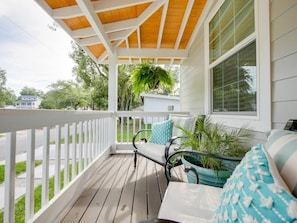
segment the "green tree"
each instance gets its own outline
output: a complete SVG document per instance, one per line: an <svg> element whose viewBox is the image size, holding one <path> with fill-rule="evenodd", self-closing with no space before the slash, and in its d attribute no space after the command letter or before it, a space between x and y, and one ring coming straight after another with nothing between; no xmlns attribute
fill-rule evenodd
<svg viewBox="0 0 297 223"><path fill-rule="evenodd" d="M135 97L133 90L133 85L131 81L131 72L135 69L135 65L127 65L123 64L118 66L118 110L123 111L128 111L135 107L137 107L141 105L141 100L137 97Z"/></svg>
<svg viewBox="0 0 297 223"><path fill-rule="evenodd" d="M174 81L170 73L166 70L160 67L148 62L144 62L144 63L137 65L136 69L134 69L132 73L131 78L134 88L134 92L136 96L138 96L143 92L153 92L160 93L164 92L165 89L172 89L174 86Z"/></svg>
<svg viewBox="0 0 297 223"><path fill-rule="evenodd" d="M73 51L69 56L75 61L76 65L73 69L74 74L77 82L82 84L83 88L90 93L90 104L92 109L107 110L108 102L108 65L104 64L98 64L82 50L82 48L76 44L77 43L72 42L72 47Z"/></svg>
<svg viewBox="0 0 297 223"><path fill-rule="evenodd" d="M6 106L7 105L15 105L16 98L15 94L12 90L7 88L6 85L7 78L6 77L6 71L0 68L0 108L2 108Z"/></svg>
<svg viewBox="0 0 297 223"><path fill-rule="evenodd" d="M90 95L77 83L73 81L57 81L57 82L50 85L51 90L46 93L45 98L41 103L41 108L48 109L72 109L76 110L79 108L87 109Z"/></svg>
<svg viewBox="0 0 297 223"><path fill-rule="evenodd" d="M20 95L33 95L38 96L42 98L44 95L43 91L35 89L36 88L31 88L27 86L26 86L22 88L20 92Z"/></svg>

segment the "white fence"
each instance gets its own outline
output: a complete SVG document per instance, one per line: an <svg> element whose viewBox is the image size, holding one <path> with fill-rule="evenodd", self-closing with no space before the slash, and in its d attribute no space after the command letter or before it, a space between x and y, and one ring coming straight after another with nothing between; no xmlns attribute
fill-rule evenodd
<svg viewBox="0 0 297 223"><path fill-rule="evenodd" d="M86 186L91 173L86 173L94 170L99 160L100 156L104 156L109 153L109 149L115 144L117 149L126 148L132 149L131 140L133 136L139 129L150 128L150 124L145 121L149 119L152 123L167 119L169 112L119 112L71 111L31 110L0 110L0 134L6 137L5 148L0 148L0 150L5 150L4 218L4 222L14 223L16 194L15 196L16 180L15 168L17 161L17 155L20 149L26 150L26 176L25 195L26 199L25 212L25 220L29 222L41 222L45 219L50 222L62 214L61 210L66 210L65 206L69 206L70 203L80 195L76 189L74 196L70 186L84 182ZM34 177L35 161L42 159L41 198L41 209L38 213L34 214L34 190L36 185L36 181ZM49 181L54 176L54 196L50 197ZM61 172L63 172L63 187L61 187ZM53 165L54 172L53 176L49 174ZM21 130L23 140L18 137ZM40 148L39 157L37 153L37 147ZM42 214L47 212L49 208L49 214ZM57 215L53 217L53 211Z"/></svg>

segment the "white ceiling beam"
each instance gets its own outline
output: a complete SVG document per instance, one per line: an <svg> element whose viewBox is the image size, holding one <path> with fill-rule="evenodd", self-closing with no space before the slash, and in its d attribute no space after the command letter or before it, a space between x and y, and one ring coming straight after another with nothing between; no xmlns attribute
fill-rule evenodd
<svg viewBox="0 0 297 223"><path fill-rule="evenodd" d="M162 38L165 24L166 17L168 9L168 0L166 0L165 4L163 6L162 16L161 19L160 24L158 37L157 46L158 50L160 47Z"/></svg>
<svg viewBox="0 0 297 223"><path fill-rule="evenodd" d="M116 22L103 25L105 32L108 33L116 32L131 29L135 29L137 28L136 23L136 19L129 19L131 20L127 20L120 22ZM74 30L71 32L71 36L74 38L85 38L95 36L96 34L92 27L87 27L89 28L86 28Z"/></svg>
<svg viewBox="0 0 297 223"><path fill-rule="evenodd" d="M126 1L118 0L99 0L101 1L92 2L93 7L96 13L118 9L133 6L142 4L155 1L157 0L124 0ZM81 16L85 16L79 6L75 5L74 6L70 6L56 9L53 10L52 14L53 18L58 19L67 19Z"/></svg>
<svg viewBox="0 0 297 223"><path fill-rule="evenodd" d="M53 18L58 19L68 19L77 17L82 16L83 16L83 13L79 6L75 5L74 6L70 6L61 8L53 9L53 15L52 13Z"/></svg>
<svg viewBox="0 0 297 223"><path fill-rule="evenodd" d="M107 11L114 10L122 8L129 7L146 3L157 1L158 0L124 0L126 1L120 0L102 0L92 3L94 4L94 8L97 13Z"/></svg>
<svg viewBox="0 0 297 223"><path fill-rule="evenodd" d="M127 29L133 29L135 30L138 26L137 19L127 19L129 20L125 20L111 23L105 24L104 25L105 32L108 33L122 30Z"/></svg>
<svg viewBox="0 0 297 223"><path fill-rule="evenodd" d="M83 1L85 0L76 0L78 4L82 11L85 15L95 32L98 37L99 37L106 49L109 55L113 55L113 47L110 42L102 24L94 10L93 6L89 0Z"/></svg>
<svg viewBox="0 0 297 223"><path fill-rule="evenodd" d="M137 22L139 26L142 24L154 13L163 5L164 5L165 1L166 0L159 0L154 2L137 18L138 22Z"/></svg>
<svg viewBox="0 0 297 223"><path fill-rule="evenodd" d="M85 38L89 37L96 36L96 34L94 30L90 27L86 28L80 29L77 30L74 30L71 32L71 36L74 38Z"/></svg>
<svg viewBox="0 0 297 223"><path fill-rule="evenodd" d="M125 37L127 38L139 27L154 13L163 5L165 0L159 0L155 2L154 2L139 16L136 20L136 22L135 29L131 30L131 32ZM122 42L118 43L121 44L121 43ZM140 36L139 34L138 36ZM116 46L118 46L117 44Z"/></svg>
<svg viewBox="0 0 297 223"><path fill-rule="evenodd" d="M184 50L168 49L164 49L144 48L140 49L136 48L128 48L130 49L124 48L119 48L118 47L117 52L118 57L132 57L149 58L173 58L186 59L188 56L188 50Z"/></svg>
<svg viewBox="0 0 297 223"><path fill-rule="evenodd" d="M97 44L101 44L102 43L98 37L96 36L92 36L94 37L83 38L85 39L80 39L76 42L81 46L89 46Z"/></svg>
<svg viewBox="0 0 297 223"><path fill-rule="evenodd" d="M186 26L192 9L194 2L194 0L189 0L187 6L185 13L183 17L183 20L180 28L178 34L177 39L175 45L174 49L175 48L176 49L178 48L184 32Z"/></svg>

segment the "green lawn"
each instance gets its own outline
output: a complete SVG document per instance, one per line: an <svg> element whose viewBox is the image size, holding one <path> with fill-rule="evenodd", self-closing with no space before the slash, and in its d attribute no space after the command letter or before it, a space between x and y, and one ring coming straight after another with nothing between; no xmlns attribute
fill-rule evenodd
<svg viewBox="0 0 297 223"><path fill-rule="evenodd" d="M25 161L23 162L16 163L16 176L26 171L26 163ZM4 182L5 174L5 165L0 165L0 184ZM35 166L37 166L41 164L43 162L39 161L35 161Z"/></svg>
<svg viewBox="0 0 297 223"><path fill-rule="evenodd" d="M24 223L25 221L25 196L23 196L16 202L15 207L15 222L18 223ZM41 197L42 189L42 185L40 185L35 188L34 193L34 213L38 212L41 208L41 201L42 195ZM49 178L49 200L51 200L54 196L54 177ZM60 188L61 190L64 186L64 169L60 174ZM0 212L0 223L4 222L4 211ZM69 180L71 180L72 176L72 165L69 165ZM78 174L78 164L76 170Z"/></svg>

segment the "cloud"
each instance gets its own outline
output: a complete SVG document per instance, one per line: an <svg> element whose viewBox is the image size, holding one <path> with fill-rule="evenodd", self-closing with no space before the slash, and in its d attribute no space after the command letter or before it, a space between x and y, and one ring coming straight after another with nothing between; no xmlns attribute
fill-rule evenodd
<svg viewBox="0 0 297 223"><path fill-rule="evenodd" d="M66 80L73 79L72 74L72 70L74 63L69 56L71 50L71 38L60 28L54 31L48 27L53 21L33 0L8 0L10 1L0 2L0 61L0 68L6 70L7 83L6 86L14 90L17 95L24 86L36 88L37 90L48 91L47 86L52 83L58 80Z"/></svg>

